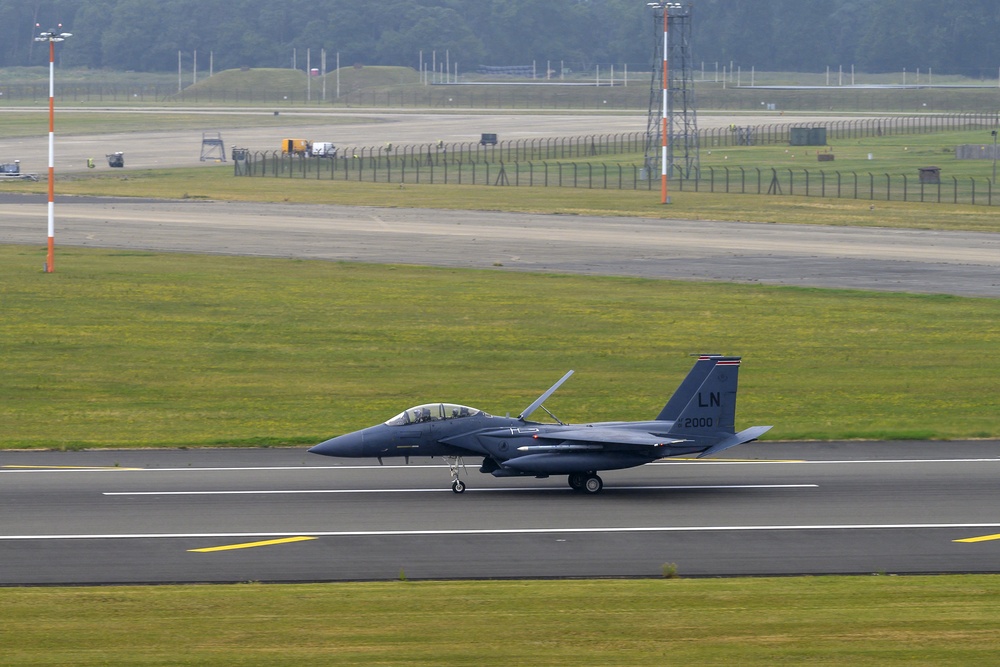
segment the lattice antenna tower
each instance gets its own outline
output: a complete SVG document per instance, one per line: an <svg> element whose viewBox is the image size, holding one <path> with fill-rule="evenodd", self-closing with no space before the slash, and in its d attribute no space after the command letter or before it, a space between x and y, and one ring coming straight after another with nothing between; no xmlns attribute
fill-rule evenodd
<svg viewBox="0 0 1000 667"><path fill-rule="evenodd" d="M691 6L668 2L648 3L653 10L653 57L646 139L645 165L650 176L657 171L662 143L663 111L663 12L668 12L667 64L668 68L667 86L669 93L666 107L668 132L667 153L667 168L669 177L696 178L700 168L699 148L694 85L694 63L690 46L692 25L691 18Z"/></svg>

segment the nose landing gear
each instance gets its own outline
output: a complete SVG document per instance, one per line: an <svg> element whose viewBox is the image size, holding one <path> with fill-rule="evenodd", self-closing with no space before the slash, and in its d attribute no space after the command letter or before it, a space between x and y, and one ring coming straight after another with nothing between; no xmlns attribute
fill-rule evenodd
<svg viewBox="0 0 1000 667"><path fill-rule="evenodd" d="M452 481L451 487L453 492L457 494L465 493L466 488L466 484L459 479L460 470L465 470L464 460L460 457L446 457L445 459L449 467Z"/></svg>

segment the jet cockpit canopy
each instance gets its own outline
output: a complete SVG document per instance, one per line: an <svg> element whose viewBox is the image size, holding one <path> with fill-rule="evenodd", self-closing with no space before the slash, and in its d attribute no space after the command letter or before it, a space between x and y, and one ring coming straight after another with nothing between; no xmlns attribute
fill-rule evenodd
<svg viewBox="0 0 1000 667"><path fill-rule="evenodd" d="M480 410L461 405L445 403L429 403L408 409L385 422L385 425L398 426L432 421L458 419L483 414Z"/></svg>

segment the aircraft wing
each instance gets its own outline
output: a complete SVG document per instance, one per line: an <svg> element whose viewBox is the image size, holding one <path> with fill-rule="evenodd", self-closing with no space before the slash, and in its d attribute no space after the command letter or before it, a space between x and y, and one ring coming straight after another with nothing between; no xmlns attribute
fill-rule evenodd
<svg viewBox="0 0 1000 667"><path fill-rule="evenodd" d="M559 430L551 433L538 434L534 438L539 441L567 441L612 444L631 446L652 447L684 442L686 440L654 435L643 431L614 428L587 427L585 428Z"/></svg>

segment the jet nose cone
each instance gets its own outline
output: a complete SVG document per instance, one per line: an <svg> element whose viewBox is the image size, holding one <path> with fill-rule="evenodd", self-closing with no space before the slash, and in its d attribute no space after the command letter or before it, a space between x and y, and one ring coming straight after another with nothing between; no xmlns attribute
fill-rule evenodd
<svg viewBox="0 0 1000 667"><path fill-rule="evenodd" d="M357 431L327 440L309 449L309 452L323 455L339 457L364 457L364 435L363 431Z"/></svg>

